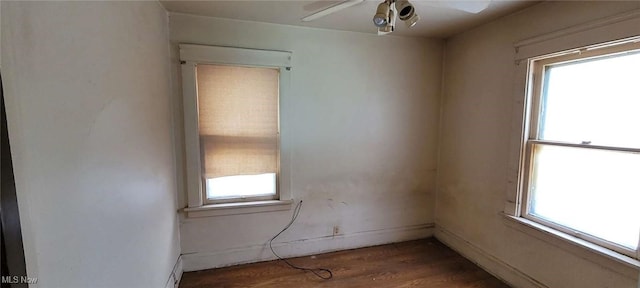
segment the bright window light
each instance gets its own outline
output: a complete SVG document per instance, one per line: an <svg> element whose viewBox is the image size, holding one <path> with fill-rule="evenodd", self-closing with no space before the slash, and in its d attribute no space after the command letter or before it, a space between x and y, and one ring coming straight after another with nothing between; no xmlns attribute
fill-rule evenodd
<svg viewBox="0 0 640 288"><path fill-rule="evenodd" d="M279 68L200 64L196 66L198 110L198 119L203 175L206 180L205 187L207 203L235 202L242 201L246 202L276 199L276 176L278 169L279 131L278 116L279 82L280 72Z"/></svg>
<svg viewBox="0 0 640 288"><path fill-rule="evenodd" d="M206 193L208 199L235 198L274 195L276 194L276 173L265 173L267 174L249 175L240 175L212 178L206 179Z"/></svg>
<svg viewBox="0 0 640 288"><path fill-rule="evenodd" d="M640 51L630 54L600 58L550 66L546 69L543 102L543 108L540 126L540 139L576 143L589 142L594 145L633 147L640 148L640 70Z"/></svg>
<svg viewBox="0 0 640 288"><path fill-rule="evenodd" d="M603 48L590 51L549 57L534 61L532 67L534 74L533 117L527 157L526 194L527 198L525 216L532 220L635 258L637 254L640 238L640 142L640 47L636 42L623 46Z"/></svg>
<svg viewBox="0 0 640 288"><path fill-rule="evenodd" d="M590 149L581 149L553 146L538 146L535 152L533 179L531 185L532 197L530 213L550 221L632 249L637 248L640 232L640 210L637 206L640 202L640 155L628 153Z"/></svg>

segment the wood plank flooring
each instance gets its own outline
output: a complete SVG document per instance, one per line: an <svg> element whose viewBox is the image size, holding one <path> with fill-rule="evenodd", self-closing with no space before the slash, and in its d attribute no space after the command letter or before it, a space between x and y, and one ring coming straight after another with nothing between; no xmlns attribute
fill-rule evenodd
<svg viewBox="0 0 640 288"><path fill-rule="evenodd" d="M193 272L184 273L180 284L180 288L211 287L362 287L418 287L441 288L445 287L508 288L508 286L433 238L385 245L289 259L296 265L306 267L321 267L331 269L334 277L329 280L322 280L311 273L293 269L281 261L271 261Z"/></svg>

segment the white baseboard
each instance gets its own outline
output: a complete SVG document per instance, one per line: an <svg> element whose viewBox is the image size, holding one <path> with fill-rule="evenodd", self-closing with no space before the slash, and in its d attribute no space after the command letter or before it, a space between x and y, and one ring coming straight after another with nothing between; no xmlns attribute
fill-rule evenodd
<svg viewBox="0 0 640 288"><path fill-rule="evenodd" d="M169 278L165 286L165 288L178 288L184 270L183 269L183 265L182 256L179 256L174 266L172 273L169 277Z"/></svg>
<svg viewBox="0 0 640 288"><path fill-rule="evenodd" d="M434 236L434 223L425 224L396 228L367 231L344 235L323 237L285 242L274 242L273 247L281 257L296 257L342 250L351 249L419 239ZM183 269L187 272L221 267L276 259L268 247L268 241L262 244L220 251L185 254L181 256Z"/></svg>
<svg viewBox="0 0 640 288"><path fill-rule="evenodd" d="M435 229L435 237L440 241L463 256L476 264L491 274L513 287L524 288L547 288L549 287L530 277L514 267L495 257L452 232L447 230L440 226Z"/></svg>

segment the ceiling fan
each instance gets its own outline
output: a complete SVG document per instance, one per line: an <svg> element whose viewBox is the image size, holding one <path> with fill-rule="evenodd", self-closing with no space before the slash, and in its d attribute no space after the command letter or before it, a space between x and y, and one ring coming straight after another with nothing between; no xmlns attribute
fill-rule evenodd
<svg viewBox="0 0 640 288"><path fill-rule="evenodd" d="M405 22L408 28L413 27L420 18L416 12L415 6L407 0L385 0L377 6L373 21L374 25L378 28L378 35L383 35L391 33L395 30L396 17ZM436 6L445 7L470 13L479 13L488 7L491 0L480 0L459 2L455 1L435 0L437 1L423 1L419 2L431 6ZM309 15L301 19L304 22L312 21L319 18L332 14L339 11L365 2L365 0L346 0L323 9Z"/></svg>

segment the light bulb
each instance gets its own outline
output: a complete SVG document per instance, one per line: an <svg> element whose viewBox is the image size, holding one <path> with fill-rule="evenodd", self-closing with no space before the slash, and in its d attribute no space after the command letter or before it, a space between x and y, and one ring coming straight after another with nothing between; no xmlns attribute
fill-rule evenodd
<svg viewBox="0 0 640 288"><path fill-rule="evenodd" d="M388 3L387 2L383 2L378 5L376 13L373 18L374 25L377 27L383 27L387 25L388 24L389 14L390 8Z"/></svg>

